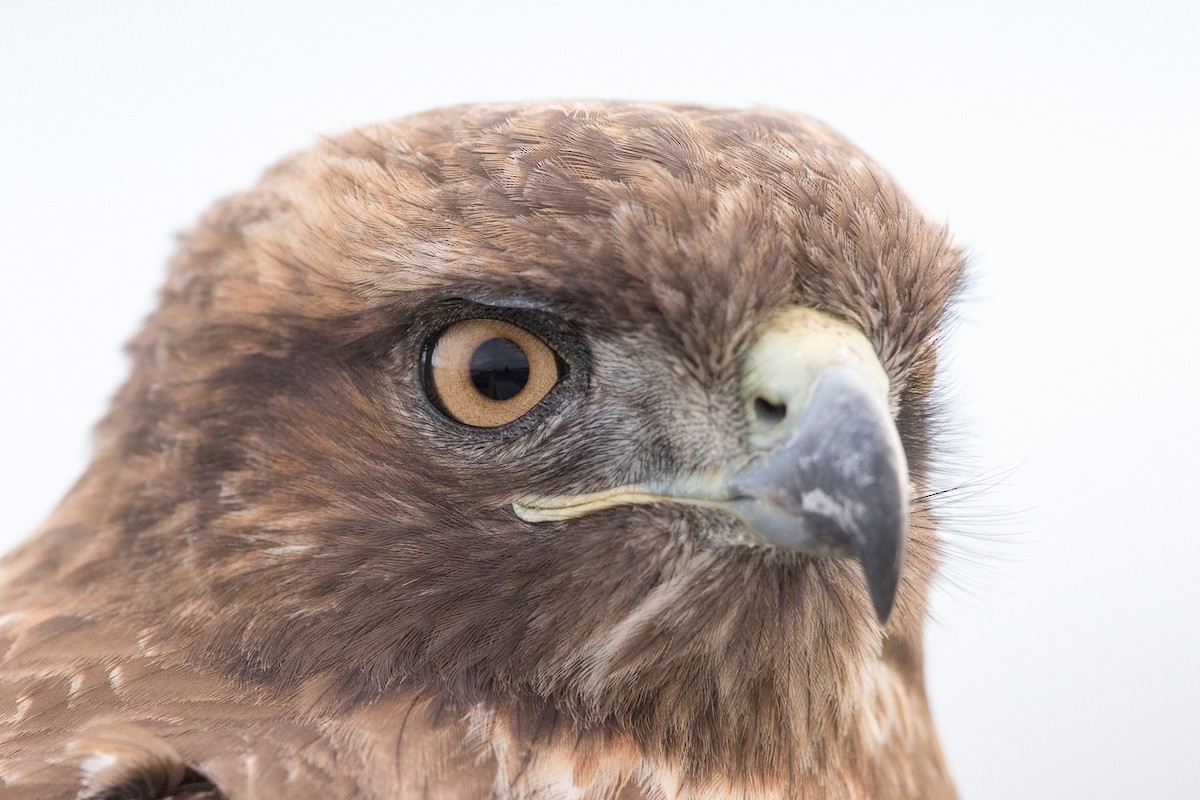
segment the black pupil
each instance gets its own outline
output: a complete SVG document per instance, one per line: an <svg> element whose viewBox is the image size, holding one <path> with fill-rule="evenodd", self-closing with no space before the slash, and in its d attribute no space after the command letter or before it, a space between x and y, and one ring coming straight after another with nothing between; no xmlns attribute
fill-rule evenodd
<svg viewBox="0 0 1200 800"><path fill-rule="evenodd" d="M525 353L519 345L505 338L495 337L484 342L473 352L470 363L470 377L475 387L483 396L493 400L502 401L507 400L519 394L527 384L529 376L529 362Z"/></svg>

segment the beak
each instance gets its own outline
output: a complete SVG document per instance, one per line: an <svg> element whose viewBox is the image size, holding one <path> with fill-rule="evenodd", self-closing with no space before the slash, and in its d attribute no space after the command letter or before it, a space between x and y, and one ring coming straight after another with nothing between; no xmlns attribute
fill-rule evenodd
<svg viewBox="0 0 1200 800"><path fill-rule="evenodd" d="M855 558L862 564L872 605L882 625L887 622L900 580L908 521L908 469L900 439L888 407L888 378L868 339L851 325L810 308L790 307L769 323L747 358L743 382L755 427L758 455L728 479L727 488L731 509L765 542L819 557Z"/></svg>
<svg viewBox="0 0 1200 800"><path fill-rule="evenodd" d="M729 506L764 542L816 556L855 558L862 564L873 608L881 624L887 621L894 602L903 563L908 516L908 480L906 460L888 405L888 379L870 343L861 332L844 322L812 309L796 307L785 311L769 323L748 356L742 385L755 425L752 437L759 454L727 479Z"/></svg>
<svg viewBox="0 0 1200 800"><path fill-rule="evenodd" d="M742 393L751 427L749 458L736 468L716 474L682 476L654 486L631 485L583 495L518 498L512 506L519 517L528 522L562 521L618 505L672 502L716 508L739 517L761 542L818 557L852 557L862 565L871 602L880 624L886 624L894 604L904 559L909 493L907 465L899 435L890 413L888 379L870 342L854 326L811 308L790 307L768 323L747 356L743 372Z"/></svg>
<svg viewBox="0 0 1200 800"><path fill-rule="evenodd" d="M857 558L861 563L874 609L881 624L886 623L894 601L903 562L908 510L907 469L899 438L886 407L858 373L844 366L831 366L821 372L805 409L779 444L750 462L730 478L730 507L764 542L817 556Z"/></svg>

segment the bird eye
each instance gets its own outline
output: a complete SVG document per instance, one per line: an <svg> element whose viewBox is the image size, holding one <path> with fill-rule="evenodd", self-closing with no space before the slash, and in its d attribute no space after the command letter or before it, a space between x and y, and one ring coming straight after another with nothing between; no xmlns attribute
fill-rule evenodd
<svg viewBox="0 0 1200 800"><path fill-rule="evenodd" d="M477 318L458 322L444 330L425 351L423 369L428 393L440 410L456 422L476 427L497 427L515 421L537 405L560 380L559 361L554 352L535 335L515 325L497 319Z"/></svg>

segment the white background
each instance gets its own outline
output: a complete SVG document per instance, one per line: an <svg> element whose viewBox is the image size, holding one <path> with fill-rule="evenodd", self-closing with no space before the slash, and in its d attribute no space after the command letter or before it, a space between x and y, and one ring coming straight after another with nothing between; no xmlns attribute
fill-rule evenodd
<svg viewBox="0 0 1200 800"><path fill-rule="evenodd" d="M120 348L150 308L174 239L216 197L247 185L272 161L325 133L438 105L469 101L585 97L682 100L735 105L763 104L811 113L842 130L885 165L934 217L947 219L972 254L975 278L947 367L962 433L954 476L975 480L946 526L952 551L929 630L929 686L950 763L965 798L1194 798L1200 796L1200 647L1197 634L1200 476L1197 217L1200 210L1200 3L944 3L676 4L640 2L444 5L424 3L261 3L5 2L0 13L0 338L4 353L0 399L0 547L7 547L38 525L85 465L89 430L128 368Z"/></svg>

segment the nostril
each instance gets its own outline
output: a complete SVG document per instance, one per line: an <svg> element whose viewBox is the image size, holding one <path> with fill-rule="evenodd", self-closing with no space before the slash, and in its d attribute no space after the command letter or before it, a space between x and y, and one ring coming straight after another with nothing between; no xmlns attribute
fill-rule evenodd
<svg viewBox="0 0 1200 800"><path fill-rule="evenodd" d="M755 399L754 404L754 412L757 422L763 426L772 427L778 424L786 417L787 409L786 405L773 403L761 397Z"/></svg>

